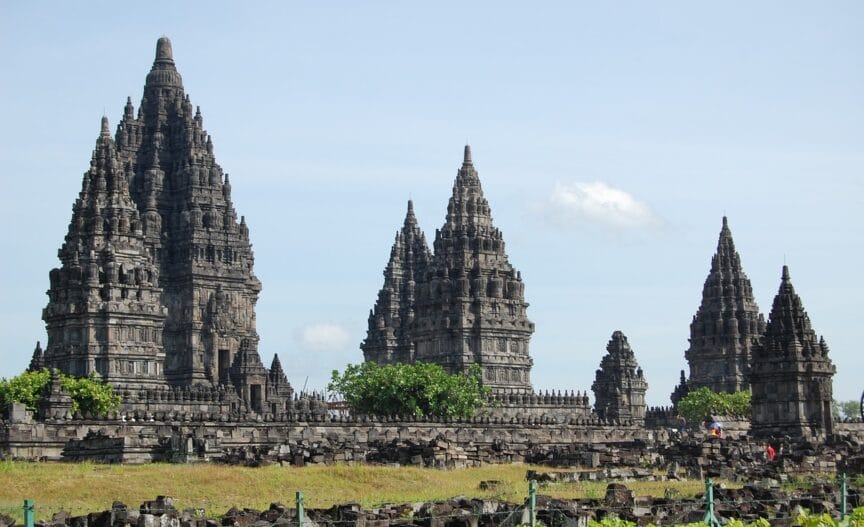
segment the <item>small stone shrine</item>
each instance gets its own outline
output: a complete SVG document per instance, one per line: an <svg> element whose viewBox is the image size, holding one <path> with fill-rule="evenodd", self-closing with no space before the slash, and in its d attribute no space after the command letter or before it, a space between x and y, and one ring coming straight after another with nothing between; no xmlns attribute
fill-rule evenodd
<svg viewBox="0 0 864 527"><path fill-rule="evenodd" d="M620 331L615 331L607 345L607 354L603 357L592 386L595 397L594 411L599 417L609 420L632 420L636 422L644 422L646 409L645 396L648 386L641 368L638 364L626 336Z"/></svg>

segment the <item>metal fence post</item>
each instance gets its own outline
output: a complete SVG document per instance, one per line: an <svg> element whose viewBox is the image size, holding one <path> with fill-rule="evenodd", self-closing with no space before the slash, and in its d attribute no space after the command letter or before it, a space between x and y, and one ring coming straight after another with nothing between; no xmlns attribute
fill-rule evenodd
<svg viewBox="0 0 864 527"><path fill-rule="evenodd" d="M529 519L530 527L536 527L536 500L537 482L534 480L529 480Z"/></svg>
<svg viewBox="0 0 864 527"><path fill-rule="evenodd" d="M305 522L304 497L302 491L296 491L296 503L297 517L298 527L302 527Z"/></svg>
<svg viewBox="0 0 864 527"><path fill-rule="evenodd" d="M713 527L720 527L721 524L714 514L714 505L713 482L710 477L706 479L705 506L706 512L703 521L705 524Z"/></svg>
<svg viewBox="0 0 864 527"><path fill-rule="evenodd" d="M23 507L25 527L34 527L34 507L33 500L25 499Z"/></svg>
<svg viewBox="0 0 864 527"><path fill-rule="evenodd" d="M841 511L840 520L842 521L846 518L847 512L847 476L845 472L840 474L841 492Z"/></svg>

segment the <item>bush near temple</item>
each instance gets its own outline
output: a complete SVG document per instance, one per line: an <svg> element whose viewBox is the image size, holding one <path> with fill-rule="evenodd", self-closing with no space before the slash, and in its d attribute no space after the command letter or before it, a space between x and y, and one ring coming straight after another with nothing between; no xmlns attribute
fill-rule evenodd
<svg viewBox="0 0 864 527"><path fill-rule="evenodd" d="M95 415L102 415L118 409L120 404L120 397L114 393L111 386L94 377L87 377L79 378L57 372L60 377L61 386L68 392L72 399L72 412L89 413ZM10 379L0 378L0 416L7 417L8 408L11 403L24 403L29 410L36 412L38 402L51 379L52 372L47 369L36 371L28 371Z"/></svg>
<svg viewBox="0 0 864 527"><path fill-rule="evenodd" d="M751 393L747 391L740 391L732 393L715 392L706 387L703 387L690 392L678 402L677 411L690 423L697 424L716 415L724 415L748 417L751 415Z"/></svg>
<svg viewBox="0 0 864 527"><path fill-rule="evenodd" d="M373 362L365 362L359 365L348 365L342 375L334 369L328 389L341 395L351 408L357 412L374 415L432 416L458 418L470 417L485 404L489 393L489 388L481 385L481 369L474 364L466 373L449 374L439 365L421 362L410 364L391 364L380 366Z"/></svg>

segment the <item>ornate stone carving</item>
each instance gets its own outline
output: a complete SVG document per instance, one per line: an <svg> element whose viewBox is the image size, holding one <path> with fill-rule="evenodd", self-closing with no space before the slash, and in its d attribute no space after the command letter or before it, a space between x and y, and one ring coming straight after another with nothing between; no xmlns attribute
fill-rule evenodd
<svg viewBox="0 0 864 527"><path fill-rule="evenodd" d="M484 371L483 382L499 393L531 393L530 370L533 364L528 345L534 326L527 318L523 284L519 273L509 264L501 232L493 225L489 205L483 194L478 175L473 164L470 147L466 145L462 166L458 171L444 226L435 232L434 255L429 255L422 232L417 227L411 204L402 230L398 233L385 274L385 282L375 307L370 314L367 338L361 346L366 359L381 363L413 360L437 363L452 373L464 371L478 363Z"/></svg>
<svg viewBox="0 0 864 527"><path fill-rule="evenodd" d="M690 325L690 345L685 355L690 367L689 390L706 386L717 392L731 392L748 389L747 379L752 350L758 343L765 329L765 322L754 299L751 284L741 265L740 257L735 248L726 217L724 217L716 252L712 259L710 272L704 284L701 304Z"/></svg>
<svg viewBox="0 0 864 527"><path fill-rule="evenodd" d="M591 390L595 393L595 412L599 417L607 419L631 419L638 422L644 422L646 409L645 402L645 396L648 386L641 368L638 364L626 336L620 331L615 331L607 345L607 353L602 359Z"/></svg>
<svg viewBox="0 0 864 527"><path fill-rule="evenodd" d="M831 411L832 393L832 379L836 369L828 356L829 349L823 338L817 338L800 298L795 292L789 274L788 267L784 265L779 291L775 297L763 340L754 350L750 379L752 391L752 413L751 430L755 435L772 436L787 436L824 439L833 432L833 420Z"/></svg>
<svg viewBox="0 0 864 527"><path fill-rule="evenodd" d="M254 308L262 286L253 272L254 260L245 217L238 221L231 199L231 184L213 156L212 140L203 127L201 110L192 106L175 65L170 40L162 38L157 42L156 53L137 115L129 97L113 139L104 118L89 172L84 175L82 190L74 206L68 234L59 254L62 266L50 273L49 303L43 314L49 335L44 364L78 376L95 373L120 387L153 389L168 383L182 386L231 384L247 397L250 385L268 383L267 369L248 366L259 364ZM272 401L264 393L255 405L263 410ZM284 395L291 391L286 379L275 392ZM246 366L229 371L239 361Z"/></svg>

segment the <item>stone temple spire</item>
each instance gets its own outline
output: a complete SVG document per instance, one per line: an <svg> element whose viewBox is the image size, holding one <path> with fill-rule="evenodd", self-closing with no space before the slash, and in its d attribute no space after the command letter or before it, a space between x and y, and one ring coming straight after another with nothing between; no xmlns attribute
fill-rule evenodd
<svg viewBox="0 0 864 527"><path fill-rule="evenodd" d="M155 386L164 381L163 372L165 357L161 342L166 309L161 306L161 290L158 286L158 268L149 257L137 207L130 196L124 164L111 137L107 118L103 117L89 169L84 175L82 189L73 207L73 214L65 241L58 253L62 266L50 272L49 302L43 313L49 339L44 354L45 366L80 376L95 374L117 386L127 388Z"/></svg>
<svg viewBox="0 0 864 527"><path fill-rule="evenodd" d="M829 350L823 338L818 339L800 298L796 293L790 279L788 267L784 265L779 290L775 297L763 340L754 350L750 379L752 390L752 411L751 430L755 435L768 436L787 436L822 439L834 432L831 409L832 397L832 379L836 369L828 356Z"/></svg>
<svg viewBox="0 0 864 527"><path fill-rule="evenodd" d="M597 370L592 389L595 395L595 412L603 419L631 419L637 422L644 422L646 409L645 402L645 396L648 386L641 368L638 364L626 336L620 331L615 331L607 345L607 353L601 360L600 369Z"/></svg>
<svg viewBox="0 0 864 527"><path fill-rule="evenodd" d="M45 368L44 352L39 341L37 341L36 346L32 355L30 363L26 371L32 372L41 370Z"/></svg>
<svg viewBox="0 0 864 527"><path fill-rule="evenodd" d="M418 226L413 207L413 202L409 199L407 212L402 229L397 232L388 263L384 271L384 284L378 295L376 303L369 315L367 337L361 344L365 360L383 364L395 362L412 362L414 357L414 346L411 336L410 328L415 316L416 284L424 275L431 257L424 234Z"/></svg>
<svg viewBox="0 0 864 527"><path fill-rule="evenodd" d="M523 284L520 275L509 263L502 234L493 224L489 205L483 194L479 177L474 165L470 146L465 146L462 164L457 173L444 224L436 233L433 258L417 288L417 314L411 331L416 347L414 360L438 363L451 372L461 372L476 364L482 366L484 383L498 393L524 393L532 391L530 376L532 361L529 354L529 340L535 326L527 319Z"/></svg>
<svg viewBox="0 0 864 527"><path fill-rule="evenodd" d="M166 376L170 383L179 385L200 384L213 386L232 383L229 371L242 340L246 339L254 347L258 342L254 309L262 286L253 272L254 261L248 228L240 223L231 198L231 187L224 172L215 159L213 141L204 128L203 117L184 91L183 82L175 64L171 41L164 36L158 40L153 65L147 77L137 115L129 99L115 137L120 158L128 169L127 178L131 195L139 210L148 252L159 266L164 301L169 310L164 333L164 345L167 353Z"/></svg>
<svg viewBox="0 0 864 527"><path fill-rule="evenodd" d="M747 376L753 347L757 345L765 328L764 318L760 313L754 298L750 281L742 268L740 258L735 248L726 217L724 217L716 252L712 259L710 270L704 284L701 304L690 325L690 345L685 355L690 367L689 390L705 386L717 392L733 392L748 388Z"/></svg>

